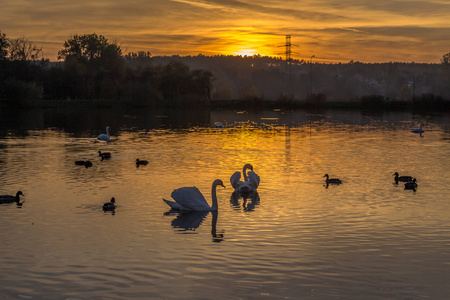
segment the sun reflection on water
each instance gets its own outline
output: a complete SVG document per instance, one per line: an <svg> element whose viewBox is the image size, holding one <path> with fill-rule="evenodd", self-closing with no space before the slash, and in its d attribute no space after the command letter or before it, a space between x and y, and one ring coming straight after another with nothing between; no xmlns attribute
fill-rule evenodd
<svg viewBox="0 0 450 300"><path fill-rule="evenodd" d="M34 131L22 137L9 136L1 139L0 168L4 190L23 190L26 201L21 209L11 206L1 206L0 215L3 223L0 268L18 286L9 288L12 294L18 294L25 287L31 287L26 295L39 297L33 287L40 286L44 293L55 292L69 299L81 290L94 297L99 294L90 286L102 284L106 278L115 284L106 295L112 298L126 289L131 298L137 286L147 295L163 295L169 288L178 297L189 295L196 298L219 293L233 298L236 291L203 283L218 280L226 286L240 286L239 298L254 290L272 295L294 297L299 294L324 299L339 294L352 299L355 286L361 286L361 293L378 299L391 298L401 294L411 298L420 293L433 296L446 291L444 279L447 273L449 225L447 197L450 187L442 184L442 177L450 177L449 170L442 160L448 153L448 134L439 129L420 139L406 130L377 124L328 123L322 119L299 122L296 118L281 124L274 115L266 114L258 122L220 121L227 125L222 129L195 126L181 129L115 130L114 141L108 144L96 142L95 137L76 137L57 130ZM196 185L211 204L211 183L219 177L228 188L218 190L219 213L168 214L169 208L161 199L169 197L174 188ZM234 172L241 171L245 163L251 163L261 179L257 199L234 198L229 179ZM405 191L402 185L395 185L392 174L397 171L418 176L418 191ZM101 208L113 196L118 200L115 214L105 214ZM325 187L324 173L342 180L342 185ZM88 160L93 162L91 169L75 165L74 160ZM113 153L111 159L101 161L97 150ZM424 280L415 273L434 274L433 280ZM136 158L150 161L147 165L136 168ZM299 279L308 292L298 291ZM173 291L172 280L179 282L179 289ZM421 262L417 269L411 262ZM24 279L24 271L31 275Z"/></svg>

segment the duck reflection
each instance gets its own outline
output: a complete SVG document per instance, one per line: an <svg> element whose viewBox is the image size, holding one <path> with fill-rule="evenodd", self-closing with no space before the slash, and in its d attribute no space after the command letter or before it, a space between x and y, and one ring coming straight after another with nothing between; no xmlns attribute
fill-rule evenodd
<svg viewBox="0 0 450 300"><path fill-rule="evenodd" d="M211 233L213 243L214 242L221 242L224 240L224 236L223 231L218 232L217 229L218 211L196 211L184 212L180 213L172 210L164 214L167 215L177 214L176 218L172 220L171 225L172 227L177 229L182 233L187 233L191 231L195 231L203 222L210 213L212 214Z"/></svg>
<svg viewBox="0 0 450 300"><path fill-rule="evenodd" d="M231 195L230 199L230 203L233 207L233 208L237 210L240 209L240 198L244 199L243 200L242 206L243 210L248 211L253 211L258 204L259 206L260 200L260 198L258 192L250 193L241 193L234 191Z"/></svg>

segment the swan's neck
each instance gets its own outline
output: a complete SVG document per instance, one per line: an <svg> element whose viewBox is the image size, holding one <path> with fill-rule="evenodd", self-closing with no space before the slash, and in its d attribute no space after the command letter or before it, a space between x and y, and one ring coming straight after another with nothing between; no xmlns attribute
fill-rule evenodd
<svg viewBox="0 0 450 300"><path fill-rule="evenodd" d="M106 129L106 133L109 138L110 135L108 126Z"/></svg>
<svg viewBox="0 0 450 300"><path fill-rule="evenodd" d="M245 164L243 168L243 171L244 181L248 181L247 170L248 169L252 170L250 169L254 168L249 164Z"/></svg>
<svg viewBox="0 0 450 300"><path fill-rule="evenodd" d="M217 196L216 192L217 184L215 181L212 186L211 192L212 198L212 204L211 209L214 210L218 210L218 205Z"/></svg>

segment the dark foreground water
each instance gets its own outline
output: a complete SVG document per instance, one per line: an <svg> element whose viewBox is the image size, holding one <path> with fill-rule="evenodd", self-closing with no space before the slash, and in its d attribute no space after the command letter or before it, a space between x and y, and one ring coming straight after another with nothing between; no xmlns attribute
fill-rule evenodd
<svg viewBox="0 0 450 300"><path fill-rule="evenodd" d="M362 114L358 112L332 111L320 114L301 112L268 111L256 113L230 111L198 112L112 111L107 109L84 112L78 111L37 110L0 113L0 194L13 194L20 189L24 194L22 208L12 204L0 204L0 299L393 299L447 299L450 294L450 183L450 119L449 115L421 116L404 113ZM210 184L217 178L222 179L227 187L218 189L219 212L213 213L170 214L162 198L169 198L173 188L196 185L210 202ZM240 171L245 163L251 163L261 178L258 201L232 201L229 179L233 172ZM404 190L403 184L395 185L392 174L397 171L402 175L415 175L419 186L416 191ZM96 140L97 135L104 132L106 125L110 125L113 141L108 144ZM323 176L325 172L342 180L342 185L325 187ZM114 213L102 211L102 204L115 196L118 206ZM112 153L112 159L101 161L97 155L98 150ZM73 161L90 159L94 167L76 166ZM411 133L420 123L426 124L423 136ZM137 168L134 162L137 158L149 160L149 165ZM217 121L226 124L224 129L212 128Z"/></svg>

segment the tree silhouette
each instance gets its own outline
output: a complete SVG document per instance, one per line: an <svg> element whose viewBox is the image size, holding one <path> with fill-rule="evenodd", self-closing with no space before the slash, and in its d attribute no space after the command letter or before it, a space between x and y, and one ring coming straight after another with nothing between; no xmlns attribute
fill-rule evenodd
<svg viewBox="0 0 450 300"><path fill-rule="evenodd" d="M21 61L36 60L43 58L42 52L42 48L38 48L35 44L28 40L23 37L19 38L9 40L9 56L11 60L17 60Z"/></svg>
<svg viewBox="0 0 450 300"><path fill-rule="evenodd" d="M7 58L9 50L9 41L6 36L6 34L5 34L0 31L0 60L4 60Z"/></svg>
<svg viewBox="0 0 450 300"><path fill-rule="evenodd" d="M110 51L115 51L116 56L121 56L122 54L120 47L115 43L111 43L102 35L98 35L95 33L91 33L93 34L75 35L73 36L63 43L64 49L58 51L58 59L62 59L65 60L69 58L74 58L80 62L87 61L91 61L102 56L102 55L107 49Z"/></svg>
<svg viewBox="0 0 450 300"><path fill-rule="evenodd" d="M92 34L74 35L63 43L64 48L58 52L58 59L64 59L64 67L68 76L67 87L73 97L91 98L112 98L120 96L120 89L119 82L123 75L123 71L122 50L118 44L109 42L104 36L93 33Z"/></svg>
<svg viewBox="0 0 450 300"><path fill-rule="evenodd" d="M450 64L450 52L448 53L443 55L443 57L441 59L441 63L444 64Z"/></svg>

